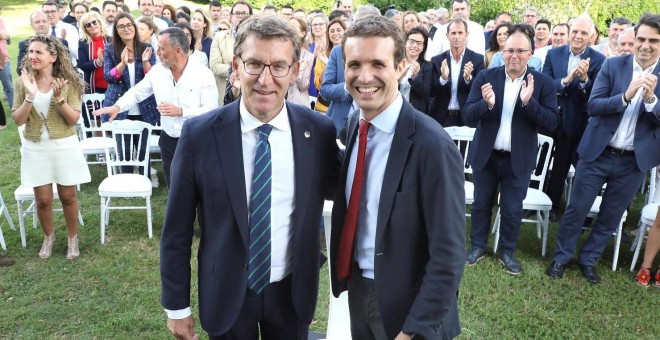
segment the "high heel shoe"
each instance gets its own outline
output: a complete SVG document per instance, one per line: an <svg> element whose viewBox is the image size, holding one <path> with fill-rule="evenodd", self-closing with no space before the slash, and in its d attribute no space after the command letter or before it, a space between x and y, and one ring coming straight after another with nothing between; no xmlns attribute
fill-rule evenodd
<svg viewBox="0 0 660 340"><path fill-rule="evenodd" d="M52 252L52 248L55 240L55 234L54 232L49 236L45 236L41 249L39 253L39 257L43 259L47 259L51 256Z"/></svg>
<svg viewBox="0 0 660 340"><path fill-rule="evenodd" d="M78 258L80 254L78 245L78 241L77 234L72 238L68 238L68 242L67 257L68 260L72 260Z"/></svg>

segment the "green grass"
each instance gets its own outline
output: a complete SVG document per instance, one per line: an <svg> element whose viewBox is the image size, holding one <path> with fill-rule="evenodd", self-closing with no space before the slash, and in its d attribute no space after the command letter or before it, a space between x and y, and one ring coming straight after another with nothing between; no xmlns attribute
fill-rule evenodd
<svg viewBox="0 0 660 340"><path fill-rule="evenodd" d="M152 198L154 217L154 239L148 239L145 213L138 211L112 212L105 245L100 245L98 184L105 176L105 166L90 166L93 182L84 185L78 195L85 222L79 229L82 256L76 261L65 260L66 246L64 223L61 212L55 214L57 239L51 259L44 261L37 256L43 237L42 231L31 228L31 219L27 220L27 248L21 248L19 232L10 230L4 218L0 219L9 250L0 254L17 260L14 266L0 269L0 339L82 339L169 338L165 323L165 315L160 304L159 251L158 247L167 193L162 186L154 191ZM524 226L517 255L523 265L523 274L517 278L505 273L494 257L489 256L476 266L467 268L462 282L459 301L464 339L534 339L538 338L623 339L630 338L655 339L660 333L659 311L660 290L642 288L634 283L633 274L628 271L632 257L628 245L622 244L618 271L611 272L612 246L608 247L598 267L603 283L595 286L586 283L576 267L569 268L562 280L552 281L543 273L550 260L540 258L540 243L532 227ZM20 184L20 142L8 108L5 104L9 125L7 130L0 132L0 189L18 228L13 190ZM12 41L10 52L14 66L17 44L32 31L25 25L28 13L37 6L35 1L4 0L2 19L11 23ZM327 267L322 267L318 309L311 330L324 331L327 320L328 290ZM638 197L630 209L625 229L632 230L638 221L642 198ZM552 223L547 252L552 253L558 224ZM198 302L195 294L192 298L194 313ZM198 333L202 332L196 315Z"/></svg>

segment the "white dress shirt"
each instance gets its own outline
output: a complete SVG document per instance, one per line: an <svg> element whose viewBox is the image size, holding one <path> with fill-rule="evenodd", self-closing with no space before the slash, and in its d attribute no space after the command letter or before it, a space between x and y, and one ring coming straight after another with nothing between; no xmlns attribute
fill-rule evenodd
<svg viewBox="0 0 660 340"><path fill-rule="evenodd" d="M362 196L359 209L354 256L363 272L362 276L367 278L374 279L374 264L378 208L385 170L388 160L397 122L403 103L402 95L397 95L396 99L383 111L372 120L368 135L363 182ZM350 201L351 190L356 166L359 141L359 134L352 149L347 172L347 177L345 190L346 202ZM360 109L360 119L364 119L364 114Z"/></svg>
<svg viewBox="0 0 660 340"><path fill-rule="evenodd" d="M648 104L643 102L642 93L643 91L641 87L636 93L630 103L626 108L620 123L614 135L610 141L609 145L615 148L630 150L634 150L634 138L636 125L640 112L639 110L640 104L644 103L647 112L652 112L657 103L658 99L652 104ZM643 75L652 73L658 63L657 59L653 65L645 69L644 70L633 57L633 69L632 80L636 79Z"/></svg>
<svg viewBox="0 0 660 340"><path fill-rule="evenodd" d="M440 25L436 23L435 25L437 29L434 35L434 39L429 40L425 57L428 62L433 57L445 51L449 50L450 44L447 35L447 30L448 24ZM467 20L468 29L467 48L482 55L485 55L485 39L483 27L478 23L473 21Z"/></svg>
<svg viewBox="0 0 660 340"><path fill-rule="evenodd" d="M78 54L78 49L80 37L78 33L78 29L74 26L60 20L55 26L55 30L57 38L62 38L61 32L63 29L66 31L66 35L64 39L67 41L69 51L72 61L74 68L77 64ZM49 26L49 33L51 28Z"/></svg>
<svg viewBox="0 0 660 340"><path fill-rule="evenodd" d="M458 101L457 94L459 78L462 76L463 71L461 68L462 63L465 52L465 47L460 55L460 57L458 61L455 60L455 56L453 54L450 49L450 74L452 83L451 88L451 94L450 101L448 107L449 110L460 110L460 105ZM439 80L440 84L444 86L447 82L440 75Z"/></svg>
<svg viewBox="0 0 660 340"><path fill-rule="evenodd" d="M175 138L179 138L184 122L191 117L203 114L219 107L218 102L218 93L214 76L210 70L196 62L188 61L179 80L175 81L170 68L164 66L160 63L153 66L143 79L122 96L115 104L120 108L119 112L123 112L154 94L157 104L170 103L182 109L182 116L161 116L161 125L164 132L169 136Z"/></svg>
<svg viewBox="0 0 660 340"><path fill-rule="evenodd" d="M502 101L502 109L500 126L496 138L493 148L497 150L511 151L511 136L512 132L511 127L515 107L526 71L519 78L511 79L505 71L505 86Z"/></svg>
<svg viewBox="0 0 660 340"><path fill-rule="evenodd" d="M278 282L285 278L290 272L291 254L289 250L292 231L292 222L295 200L295 168L291 130L286 107L283 101L281 111L269 123L273 128L268 138L271 149L271 168L272 172L271 189L271 261L270 282ZM248 212L249 217L254 165L256 150L259 139L258 128L264 124L249 113L242 100L240 100L240 118L243 161ZM169 319L184 319L192 314L191 307L179 310L165 310Z"/></svg>

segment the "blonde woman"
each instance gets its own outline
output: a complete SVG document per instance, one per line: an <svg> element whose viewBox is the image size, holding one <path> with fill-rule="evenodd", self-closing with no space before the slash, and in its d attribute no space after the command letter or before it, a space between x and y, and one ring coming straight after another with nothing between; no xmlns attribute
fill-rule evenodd
<svg viewBox="0 0 660 340"><path fill-rule="evenodd" d="M311 28L309 36L309 51L313 53L314 59L312 65L313 70L315 67L317 57L317 53L324 52L328 43L327 36L327 27L328 21L324 14L319 14L312 17L310 21ZM308 93L311 100L315 103L319 90L316 86L314 72L310 74Z"/></svg>
<svg viewBox="0 0 660 340"><path fill-rule="evenodd" d="M312 70L312 66L314 55L308 50L308 46L306 42L307 25L305 21L296 17L292 17L288 19L289 24L293 26L299 34L301 42L301 51L299 61L299 69L298 76L295 82L289 86L287 94L287 101L308 107L310 106L308 90L310 82L309 81Z"/></svg>
<svg viewBox="0 0 660 340"><path fill-rule="evenodd" d="M78 204L76 196L76 185L89 182L91 177L77 138L75 127L80 115L81 99L84 83L72 65L68 50L57 38L50 35L37 35L28 39L28 53L23 62L21 76L15 83L15 93L12 117L18 126L26 125L23 134L24 140L21 152L21 185L34 188L37 212L45 237L39 255L43 259L50 258L55 238L52 203L53 199L52 184L57 184L58 195L63 207L68 235L67 259L73 260L80 255L77 234L77 224Z"/></svg>
<svg viewBox="0 0 660 340"><path fill-rule="evenodd" d="M94 10L81 16L80 27L81 39L78 46L78 67L84 72L84 80L89 86L88 91L91 93L105 93L108 87L108 84L104 77L103 72L104 53L106 44L111 40L107 33L102 16Z"/></svg>
<svg viewBox="0 0 660 340"><path fill-rule="evenodd" d="M347 27L345 21L339 18L335 18L329 23L327 31L327 39L328 43L324 50L317 48L315 51L316 62L314 68L314 81L317 88L320 89L323 82L323 77L330 53L333 47L340 44L345 31ZM315 106L315 110L323 113L327 112L330 103L322 98L319 93Z"/></svg>

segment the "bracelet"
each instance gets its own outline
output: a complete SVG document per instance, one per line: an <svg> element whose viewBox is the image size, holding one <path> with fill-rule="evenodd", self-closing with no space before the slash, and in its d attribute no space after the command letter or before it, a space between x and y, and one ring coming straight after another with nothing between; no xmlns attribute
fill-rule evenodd
<svg viewBox="0 0 660 340"><path fill-rule="evenodd" d="M26 96L24 101L31 104L34 102L34 98L30 98Z"/></svg>

